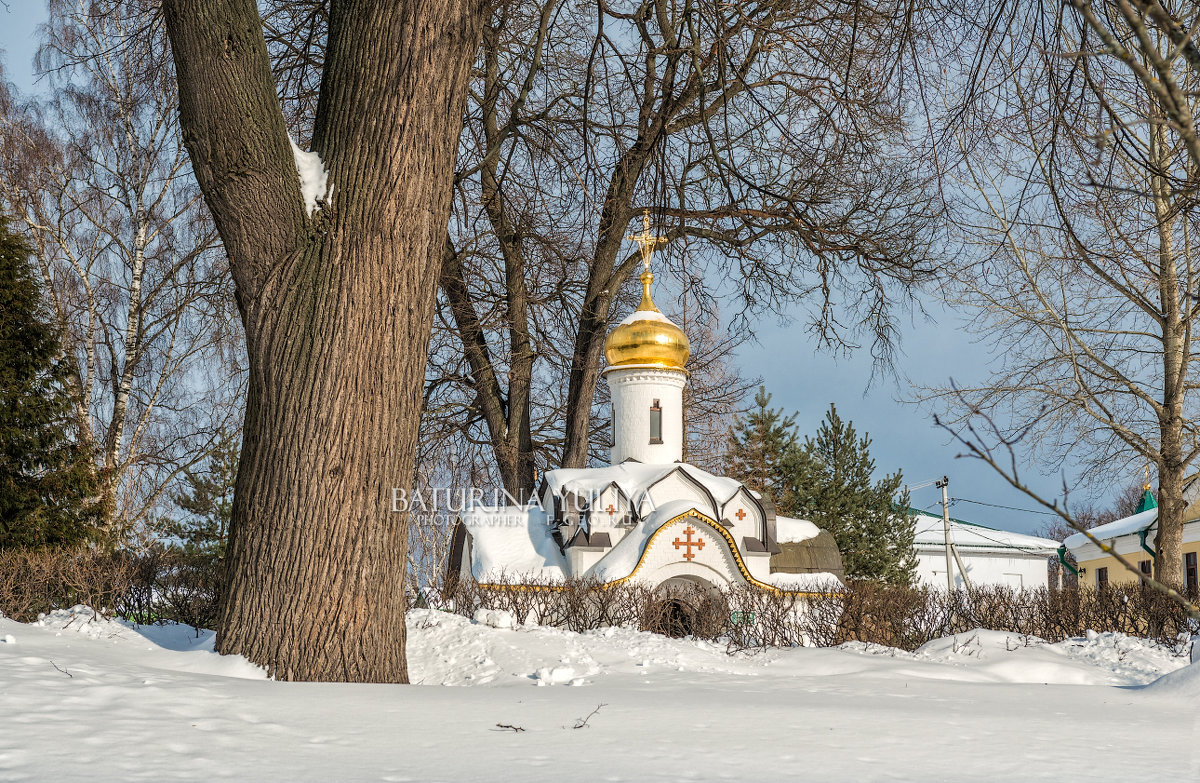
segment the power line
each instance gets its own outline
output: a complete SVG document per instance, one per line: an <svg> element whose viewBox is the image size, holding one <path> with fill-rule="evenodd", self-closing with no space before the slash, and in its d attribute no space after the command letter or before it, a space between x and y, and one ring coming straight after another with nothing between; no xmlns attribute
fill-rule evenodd
<svg viewBox="0 0 1200 783"><path fill-rule="evenodd" d="M897 491L893 494L899 494L903 492L910 492L935 485L935 484L942 479L934 479L912 484L907 484L897 489Z"/></svg>
<svg viewBox="0 0 1200 783"><path fill-rule="evenodd" d="M975 534L984 539L992 542L1006 548L1010 548L1040 557L1043 556L1050 557L1047 553L1030 550L1011 542L1005 542L988 536L981 533L973 526L968 532ZM1013 532L1011 531L998 531L1001 532Z"/></svg>
<svg viewBox="0 0 1200 783"><path fill-rule="evenodd" d="M983 539L1008 549L1012 549L1036 556L1049 556L1044 552L1031 550L1011 541L1002 541L985 534L981 530L1004 533L1012 533L1016 535L1028 535L1016 533L1012 531L995 531L977 524L965 523L970 526L962 528L963 533L973 534ZM959 498L951 498L949 502L951 506L958 501L967 502L1032 513L1046 513L978 501ZM950 521L958 523L958 519ZM930 505L941 505L937 503Z"/></svg>
<svg viewBox="0 0 1200 783"><path fill-rule="evenodd" d="M962 502L1002 509L1042 515L1057 516L1059 515L1055 512L1027 509L963 498L951 498L951 504Z"/></svg>

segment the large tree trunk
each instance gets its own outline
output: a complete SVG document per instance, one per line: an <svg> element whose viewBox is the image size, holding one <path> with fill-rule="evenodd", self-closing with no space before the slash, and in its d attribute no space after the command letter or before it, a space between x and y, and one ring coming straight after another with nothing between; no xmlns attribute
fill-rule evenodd
<svg viewBox="0 0 1200 783"><path fill-rule="evenodd" d="M1184 517L1187 504L1183 496L1183 483L1188 466L1183 456L1183 370L1186 366L1181 323L1178 319L1178 306L1173 309L1168 307L1165 314L1164 343L1164 400L1159 416L1160 449L1157 468L1159 481L1157 533L1155 537L1155 579L1176 588L1183 585L1182 557L1182 538ZM1172 257L1169 282L1163 275L1163 289L1178 303L1178 290Z"/></svg>
<svg viewBox="0 0 1200 783"><path fill-rule="evenodd" d="M589 297L581 314L570 370L566 410L565 439L562 461L562 467L575 468L587 467L591 434L591 413L600 374L603 344L607 326L608 312L611 296Z"/></svg>
<svg viewBox="0 0 1200 783"><path fill-rule="evenodd" d="M485 101L483 123L487 155L480 172L484 209L499 243L505 271L505 309L509 340L509 365L506 416L501 432L491 434L506 491L523 501L532 496L534 489L534 459L531 435L531 392L535 353L531 341L529 318L530 298L526 279L527 261L522 235L504 200L499 167L500 156L491 152L500 147L501 137L496 98L501 88L496 38L498 31L494 26L486 26L483 32L485 89L491 100Z"/></svg>
<svg viewBox="0 0 1200 783"><path fill-rule="evenodd" d="M231 530L227 595L218 632L218 651L244 655L282 679L406 683L404 574L408 515L390 513L393 487L408 487L412 475L427 347L467 79L483 16L479 0L332 1L328 44L313 142L329 172L332 195L324 210L306 215L254 0L168 0L164 6L180 83L181 117L196 173L229 253L247 334L250 388Z"/></svg>
<svg viewBox="0 0 1200 783"><path fill-rule="evenodd" d="M1173 464L1165 463L1159 465L1159 494L1158 503L1159 513L1155 549L1155 578L1162 583L1181 588L1183 581L1181 539L1186 504L1182 492L1182 465L1178 461Z"/></svg>

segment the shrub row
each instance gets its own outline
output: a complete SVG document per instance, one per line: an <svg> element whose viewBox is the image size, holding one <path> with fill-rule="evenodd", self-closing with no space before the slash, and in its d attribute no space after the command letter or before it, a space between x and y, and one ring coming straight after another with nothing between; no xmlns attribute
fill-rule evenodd
<svg viewBox="0 0 1200 783"><path fill-rule="evenodd" d="M0 613L21 622L32 622L42 613L83 604L91 607L104 616L116 616L140 623L178 622L198 628L212 628L216 624L220 604L221 564L214 558L170 549L158 548L142 554L100 552L88 550L0 550Z"/></svg>
<svg viewBox="0 0 1200 783"><path fill-rule="evenodd" d="M629 626L672 635L691 635L741 649L795 646L834 646L847 642L862 642L912 650L936 638L981 627L1054 642L1094 631L1115 631L1156 641L1180 653L1199 630L1178 605L1160 593L1136 585L1060 590L985 587L952 593L924 588L895 588L867 582L850 583L842 593L808 598L744 588L720 592L684 580L661 590L638 584L600 585L592 581L545 582L505 588L483 587L473 582L458 580L440 589L423 593L421 599L430 606L473 618L479 609L508 612L517 622L554 626L578 632L613 626ZM85 603L103 614L141 623L177 622L200 628L216 627L221 597L222 569L218 559L168 549L156 549L143 554L66 551L0 550L0 613L22 622L36 621L38 614Z"/></svg>
<svg viewBox="0 0 1200 783"><path fill-rule="evenodd" d="M1044 588L1021 590L998 586L951 593L927 588L896 588L869 582L850 583L841 593L815 597L769 593L749 587L720 592L685 583L657 591L641 585L622 584L604 587L582 580L528 585L517 588L486 588L471 582L458 582L442 593L435 606L470 617L479 609L508 611L515 620L585 631L612 625L635 625L645 630L678 635L685 633L741 649L795 646L834 646L848 642L862 642L912 650L937 638L982 627L1055 642L1084 635L1088 630L1118 632L1149 639L1182 653L1199 630L1179 605L1160 593L1136 585L1091 589L1049 590Z"/></svg>

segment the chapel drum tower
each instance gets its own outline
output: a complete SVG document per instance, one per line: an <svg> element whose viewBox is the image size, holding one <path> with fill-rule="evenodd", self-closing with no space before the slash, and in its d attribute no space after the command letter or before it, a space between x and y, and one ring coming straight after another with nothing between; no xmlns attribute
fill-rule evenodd
<svg viewBox="0 0 1200 783"><path fill-rule="evenodd" d="M685 333L658 310L651 297L652 272L648 269L654 246L664 240L650 235L647 215L643 235L630 237L641 244L644 268L640 278L643 288L640 306L607 335L604 348L609 367L603 372L610 387L613 429L612 465L631 459L646 463L662 464L682 461L684 437L683 424L683 391L688 375L685 366L691 349Z"/></svg>

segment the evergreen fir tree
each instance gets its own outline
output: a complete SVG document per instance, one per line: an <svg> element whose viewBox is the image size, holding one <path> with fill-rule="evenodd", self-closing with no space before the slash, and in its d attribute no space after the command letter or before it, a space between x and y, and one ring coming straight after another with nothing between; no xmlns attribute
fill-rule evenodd
<svg viewBox="0 0 1200 783"><path fill-rule="evenodd" d="M737 429L731 432L726 459L726 472L740 480L753 490L767 494L777 501L786 489L784 478L784 464L788 454L796 449L795 416L784 416L782 411L769 407L771 397L761 385L754 399L754 406L743 421L739 416Z"/></svg>
<svg viewBox="0 0 1200 783"><path fill-rule="evenodd" d="M179 541L186 552L220 558L225 555L232 512L233 497L240 452L240 439L234 435L225 432L220 443L210 456L205 471L185 471L183 490L172 495L173 503L188 516L181 519L165 519L160 524L160 532Z"/></svg>
<svg viewBox="0 0 1200 783"><path fill-rule="evenodd" d="M100 520L97 477L91 457L77 441L68 382L69 365L62 355L59 338L45 310L40 281L31 264L31 251L21 237L11 231L6 220L0 216L0 548L68 546L96 539Z"/></svg>
<svg viewBox="0 0 1200 783"><path fill-rule="evenodd" d="M907 514L908 498L907 491L896 497L903 480L899 471L876 481L872 480L875 464L869 453L870 439L866 434L859 438L851 422L843 422L832 404L814 439L806 437L802 444L788 453L783 469L785 487L779 507L781 514L806 518L835 535L847 576L854 579L871 579L899 585L911 584L915 575L916 559L913 547L916 520Z"/></svg>

